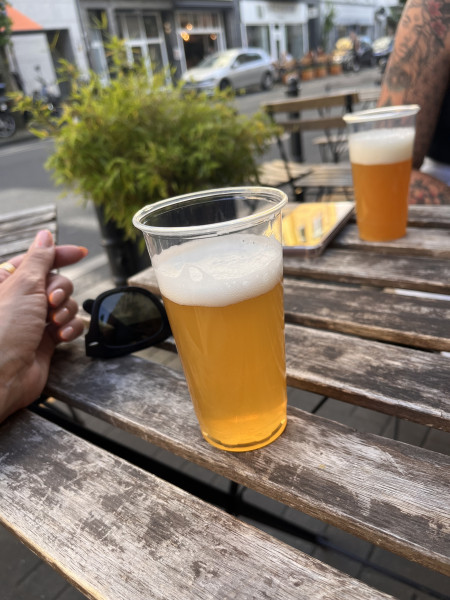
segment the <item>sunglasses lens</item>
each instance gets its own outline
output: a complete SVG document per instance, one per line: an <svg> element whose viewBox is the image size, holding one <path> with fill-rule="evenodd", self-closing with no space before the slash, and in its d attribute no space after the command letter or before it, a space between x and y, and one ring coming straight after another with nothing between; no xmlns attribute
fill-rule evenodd
<svg viewBox="0 0 450 600"><path fill-rule="evenodd" d="M151 298L137 291L116 292L106 297L101 303L98 313L98 319L99 331L103 342L110 346L121 346L135 343L146 340L159 333L163 326L161 313Z"/></svg>

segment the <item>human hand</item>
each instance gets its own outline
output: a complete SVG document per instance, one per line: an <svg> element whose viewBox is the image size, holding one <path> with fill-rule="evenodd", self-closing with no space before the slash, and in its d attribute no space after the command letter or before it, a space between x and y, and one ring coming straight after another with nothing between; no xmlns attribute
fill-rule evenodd
<svg viewBox="0 0 450 600"><path fill-rule="evenodd" d="M70 280L63 276L49 271L55 268L69 265L79 261L87 254L87 249L75 246L55 246L50 232L45 230L38 233L28 252L9 261L16 269L12 274L0 268L0 422L16 410L26 406L40 396L47 379L51 358L57 344L62 341L71 341L83 333L83 322L76 317L78 306L71 297L73 286Z"/></svg>

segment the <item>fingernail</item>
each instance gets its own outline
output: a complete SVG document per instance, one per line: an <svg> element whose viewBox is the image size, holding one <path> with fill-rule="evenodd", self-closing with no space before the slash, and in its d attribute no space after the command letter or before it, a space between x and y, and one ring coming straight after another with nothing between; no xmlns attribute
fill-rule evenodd
<svg viewBox="0 0 450 600"><path fill-rule="evenodd" d="M40 230L36 236L35 241L35 246L38 247L51 247L53 244L53 237L50 231L48 230Z"/></svg>
<svg viewBox="0 0 450 600"><path fill-rule="evenodd" d="M73 326L69 326L60 331L59 336L62 341L68 341L72 338L74 331Z"/></svg>
<svg viewBox="0 0 450 600"><path fill-rule="evenodd" d="M68 308L65 307L53 315L53 319L52 319L55 324L60 325L69 320L68 315L69 317L69 312Z"/></svg>
<svg viewBox="0 0 450 600"><path fill-rule="evenodd" d="M79 246L79 248L82 252L83 253L83 257L87 256L89 251L88 250L86 247Z"/></svg>
<svg viewBox="0 0 450 600"><path fill-rule="evenodd" d="M64 299L65 297L65 293L63 289L61 288L56 288L49 296L49 300L51 304L55 307L59 305Z"/></svg>

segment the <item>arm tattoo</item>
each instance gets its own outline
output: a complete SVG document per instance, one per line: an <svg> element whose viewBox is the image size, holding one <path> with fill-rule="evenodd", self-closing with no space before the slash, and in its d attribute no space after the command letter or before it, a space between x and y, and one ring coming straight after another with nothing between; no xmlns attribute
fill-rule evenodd
<svg viewBox="0 0 450 600"><path fill-rule="evenodd" d="M410 0L406 7L400 26L403 39L399 45L395 54L395 59L389 67L386 76L385 84L392 91L400 91L410 88L414 82L414 78L425 70L430 69L434 58L440 53L444 51L450 23L450 4L444 0Z"/></svg>

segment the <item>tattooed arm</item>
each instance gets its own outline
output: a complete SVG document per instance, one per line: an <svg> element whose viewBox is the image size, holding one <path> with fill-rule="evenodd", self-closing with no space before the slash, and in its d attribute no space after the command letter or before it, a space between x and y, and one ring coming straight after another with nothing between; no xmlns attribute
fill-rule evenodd
<svg viewBox="0 0 450 600"><path fill-rule="evenodd" d="M378 106L384 106L415 103L421 105L416 124L416 139L414 151L413 164L416 169L420 167L430 145L442 102L449 83L450 67L450 0L407 0L396 34L394 48L384 78Z"/></svg>
<svg viewBox="0 0 450 600"><path fill-rule="evenodd" d="M394 46L383 81L378 106L386 106L408 104L419 104L421 108L416 121L416 135L413 158L413 169L419 169L429 149L437 123L442 103L450 82L450 0L408 0L403 11L401 19L397 29ZM432 177L424 175L418 171L413 171L410 198L411 203L420 202L420 198L424 196L424 191L428 189L428 203L434 203L450 203L450 191L448 186Z"/></svg>

